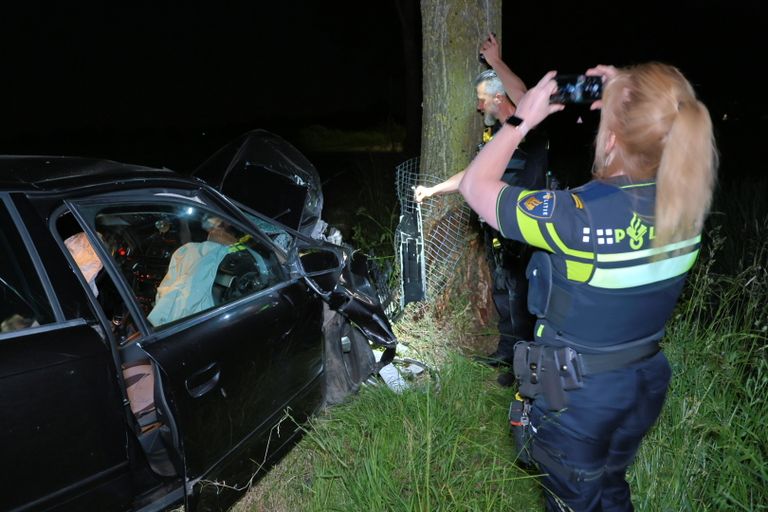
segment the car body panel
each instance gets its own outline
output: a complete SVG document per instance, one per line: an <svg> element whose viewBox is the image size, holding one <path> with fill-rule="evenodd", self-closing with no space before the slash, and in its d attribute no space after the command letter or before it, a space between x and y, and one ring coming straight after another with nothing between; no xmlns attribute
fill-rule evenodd
<svg viewBox="0 0 768 512"><path fill-rule="evenodd" d="M83 322L72 321L24 330L0 343L0 441L5 462L2 466L0 477L14 491L0 493L0 509L10 509L39 500L42 506L48 498L64 501L129 472L125 440L127 432L122 403L111 353L95 330ZM129 503L118 500L110 509L116 509Z"/></svg>
<svg viewBox="0 0 768 512"><path fill-rule="evenodd" d="M368 279L367 261L361 253L323 242L319 229L324 224L321 218L323 196L319 174L315 168L298 149L282 138L265 130L255 130L246 133L221 149L192 173L237 202L240 208L249 210L254 216L260 214L278 221L292 231L297 240L297 250L304 259L314 251L335 251L341 262L336 273L331 267L310 277L318 280L320 274L339 284L332 290L322 290L310 283L320 293L333 309L343 314L360 327L374 344L392 349L397 342L379 300ZM275 189L287 191L275 194Z"/></svg>
<svg viewBox="0 0 768 512"><path fill-rule="evenodd" d="M323 369L321 329L322 302L310 294L303 280L293 278L269 289L175 323L156 331L147 322L140 322L145 334L137 344L158 365L166 400L173 414L180 441L176 448L183 453L185 477L189 482L222 471L216 467L226 466L226 459L235 449L239 450L258 431L270 432L262 427L276 412L295 407L297 415L305 417L317 410L320 402L305 404L294 403L294 397L306 391L304 387L320 387L319 377ZM192 196L196 200L187 202L184 190L168 189L160 195L154 187L130 193L130 204L171 204L192 208L204 203L207 210L224 216L226 212L217 209L205 194ZM108 203L113 209L127 200L118 194L100 194L89 198L67 202L80 221L83 228L95 233L94 212L101 211ZM120 279L121 272L109 265L113 275ZM134 302L132 311L140 311L141 307ZM231 475L221 474L221 478L229 481ZM130 301L131 292L122 294ZM154 273L143 268L144 275Z"/></svg>
<svg viewBox="0 0 768 512"><path fill-rule="evenodd" d="M33 292L44 309L36 314L44 323L0 334L0 445L11 462L0 473L7 491L0 498L0 510L160 510L185 498L188 509L222 510L302 434L301 424L324 404L327 341L323 333L329 306L355 324L373 342L391 350L397 342L367 279L365 263L349 249L312 238L321 222L322 195L316 171L300 153L280 138L266 132L251 132L209 161L209 171L235 148L228 175L219 185L248 184L236 202L197 179L186 178L169 171L107 161L60 157L0 157L0 219L18 240L2 250L20 252L29 262L15 273L40 282L38 292L18 280L2 285L6 297L17 305ZM237 229L241 238L226 252L269 257L272 280L231 295L232 285L209 307L156 326L147 317L157 301L156 290L177 249L188 243L178 239L154 257L155 271L146 272L147 252L135 257L108 235L124 232L113 224L98 224L106 218L132 226L144 213L104 218L103 209L142 204L204 211ZM94 284L79 270L76 255L65 248L65 239L80 230L103 265ZM256 167L278 179L266 181L275 198L285 198L290 214L275 209L281 203L245 204L259 180L251 181ZM126 369L139 363L152 377L146 399L150 405L139 414L134 383ZM181 236L146 212L158 232ZM134 234L146 248L153 231L140 231L138 223ZM220 284L223 259L213 284ZM293 215L292 227L282 224ZM13 312L9 302L2 315Z"/></svg>
<svg viewBox="0 0 768 512"><path fill-rule="evenodd" d="M187 478L191 480L206 474L235 448L262 427L275 411L282 411L291 404L291 399L306 385L319 385L317 379L322 371L321 340L309 332L319 332L317 305L310 303L289 287L245 298L228 308L206 316L192 326L161 334L142 343L143 348L162 368L170 403L175 411L184 445Z"/></svg>

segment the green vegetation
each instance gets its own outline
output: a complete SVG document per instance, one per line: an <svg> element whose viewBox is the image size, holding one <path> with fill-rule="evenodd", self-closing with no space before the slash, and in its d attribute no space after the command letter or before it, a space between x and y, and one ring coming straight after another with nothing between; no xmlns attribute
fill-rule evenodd
<svg viewBox="0 0 768 512"><path fill-rule="evenodd" d="M768 272L765 267L768 245L764 241L762 247L751 256L764 264L748 267L734 277L714 274L715 254L711 254L698 265L691 277L687 295L669 326L664 346L673 369L673 378L668 399L659 422L643 443L636 464L630 471L636 507L640 510L768 510L768 437L764 423L768 414ZM713 250L722 245L723 239L715 239Z"/></svg>
<svg viewBox="0 0 768 512"><path fill-rule="evenodd" d="M305 440L240 503L238 510L363 510L376 511L499 510L542 510L540 485L514 465L511 439L506 424L506 411L512 392L495 385L495 373L449 352L450 342L426 314L405 316L410 327L396 326L412 333L411 351L421 352L429 347L422 342L433 335L442 368L438 387L432 385L397 395L384 388L366 388L358 397L315 421ZM629 473L636 509L646 511L768 510L768 437L763 423L768 416L768 269L753 265L734 277L713 274L714 252L723 247L723 239L717 239L691 276L686 295L669 326L664 348L673 368L673 381L662 416L645 441ZM460 309L457 337L472 335ZM765 261L767 245L752 257Z"/></svg>
<svg viewBox="0 0 768 512"><path fill-rule="evenodd" d="M542 510L542 488L536 479L516 467L505 415L512 391L496 386L495 373L460 355L496 339L485 327L473 326L470 304L459 298L449 311L436 312L424 307L410 307L394 329L408 347L407 356L420 358L441 368L438 378L397 396L385 387L368 387L348 403L331 409L312 423L304 440L239 503L237 511L337 511ZM768 510L768 437L764 423L768 415L768 221L764 199L767 181L723 187L722 199L711 218L701 259L690 275L684 296L668 326L664 347L673 369L672 385L661 418L646 439L628 476L637 510L652 511Z"/></svg>
<svg viewBox="0 0 768 512"><path fill-rule="evenodd" d="M530 510L539 508L540 497L534 479L514 465L511 444L505 425L509 391L496 386L491 371L463 358L455 357L440 374L439 385L433 382L399 396L385 387L367 387L350 403L333 409L324 417L317 419L303 441L284 461L262 480L240 504L237 510L312 511L345 511Z"/></svg>
<svg viewBox="0 0 768 512"><path fill-rule="evenodd" d="M301 130L299 137L299 142L302 147L311 152L323 151L328 152L340 151L375 152L397 152L402 151L403 141L405 137L405 128L388 121L386 125L377 127L373 129L353 131L328 128L320 125L314 125Z"/></svg>

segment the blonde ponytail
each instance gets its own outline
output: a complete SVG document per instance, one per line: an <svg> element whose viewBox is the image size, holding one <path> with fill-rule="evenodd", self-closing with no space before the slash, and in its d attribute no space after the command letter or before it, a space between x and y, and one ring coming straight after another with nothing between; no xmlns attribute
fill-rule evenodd
<svg viewBox="0 0 768 512"><path fill-rule="evenodd" d="M598 179L605 178L621 173L633 180L656 179L657 187L654 246L658 246L692 237L701 231L705 217L710 208L716 175L717 159L711 120L707 108L696 99L692 86L677 68L659 63L647 63L623 69L605 87L593 172ZM615 144L609 153L606 149L608 139L615 135Z"/></svg>
<svg viewBox="0 0 768 512"><path fill-rule="evenodd" d="M656 223L656 246L689 238L701 232L705 217L711 205L712 195L715 183L717 160L711 120L706 107L690 95L678 102L679 110L667 136L657 174Z"/></svg>

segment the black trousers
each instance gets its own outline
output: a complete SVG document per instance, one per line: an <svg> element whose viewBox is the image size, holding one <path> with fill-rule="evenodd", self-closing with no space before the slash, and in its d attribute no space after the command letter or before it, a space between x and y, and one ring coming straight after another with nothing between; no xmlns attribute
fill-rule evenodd
<svg viewBox="0 0 768 512"><path fill-rule="evenodd" d="M501 355L507 355L512 356L514 344L520 340L532 340L535 321L535 316L530 314L527 307L528 282L525 273L532 251L530 247L522 243L502 238L498 232L486 226L485 232L487 256L493 281L493 301L499 316L498 328L500 336L497 352Z"/></svg>
<svg viewBox="0 0 768 512"><path fill-rule="evenodd" d="M543 475L542 482L546 490L547 511L571 510L579 512L627 512L633 510L629 486L625 479L626 470L632 462L644 436L656 421L662 409L671 375L671 369L662 351L654 356L621 369L584 377L584 388L565 392L568 396L568 406L561 411L551 412L544 396L535 398L531 412L531 425L536 429L532 442L532 453Z"/></svg>

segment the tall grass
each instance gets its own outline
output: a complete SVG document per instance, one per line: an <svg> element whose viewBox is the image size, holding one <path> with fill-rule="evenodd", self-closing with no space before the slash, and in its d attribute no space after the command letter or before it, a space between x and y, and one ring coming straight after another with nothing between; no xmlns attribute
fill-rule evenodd
<svg viewBox="0 0 768 512"><path fill-rule="evenodd" d="M326 416L315 420L302 443L239 504L237 510L318 511L456 511L534 510L540 508L541 494L534 479L515 465L506 420L509 391L495 385L492 371L461 357L454 357L441 373L439 387L433 383L397 395L385 387L369 387L348 404L331 410Z"/></svg>
<svg viewBox="0 0 768 512"><path fill-rule="evenodd" d="M673 378L668 399L658 424L645 440L630 475L638 510L746 510L768 510L768 436L765 423L768 418L768 272L765 266L768 245L764 240L749 257L756 262L734 276L715 274L712 270L723 247L727 247L723 239L715 237L709 254L694 271L685 297L667 331L664 348L673 368Z"/></svg>
<svg viewBox="0 0 768 512"><path fill-rule="evenodd" d="M472 323L471 304L459 297L448 311L434 312L419 308L407 309L394 330L407 347L409 356L421 358L441 368L439 386L432 384L397 395L383 387L367 387L349 403L333 408L312 423L304 440L238 504L236 511L426 511L543 510L542 490L536 479L516 468L505 414L513 391L496 385L495 373L456 353L483 352L495 343L496 333ZM668 325L663 347L674 370L671 387L660 419L644 441L628 475L637 511L768 511L768 256L768 177L723 183L705 237L705 250L693 270L678 307ZM373 225L356 229L356 242L377 231Z"/></svg>
<svg viewBox="0 0 768 512"><path fill-rule="evenodd" d="M453 353L451 345L436 338L433 348L442 354L433 359L441 363L439 387L430 385L398 395L383 387L366 387L359 396L314 421L300 445L240 502L237 510L306 511L335 511L542 510L541 490L536 480L516 467L505 415L512 391L495 385L495 373ZM768 243L759 244L748 259L758 262L731 276L715 273L718 257L728 245L722 237L711 235L709 247L691 275L683 298L669 326L663 346L673 368L673 381L661 418L644 442L628 476L638 511L671 511L768 510L768 436L765 423L768 418L768 275L765 265ZM411 332L411 350L424 351L426 337L443 337L439 329L417 315L409 318L410 326L396 326Z"/></svg>

